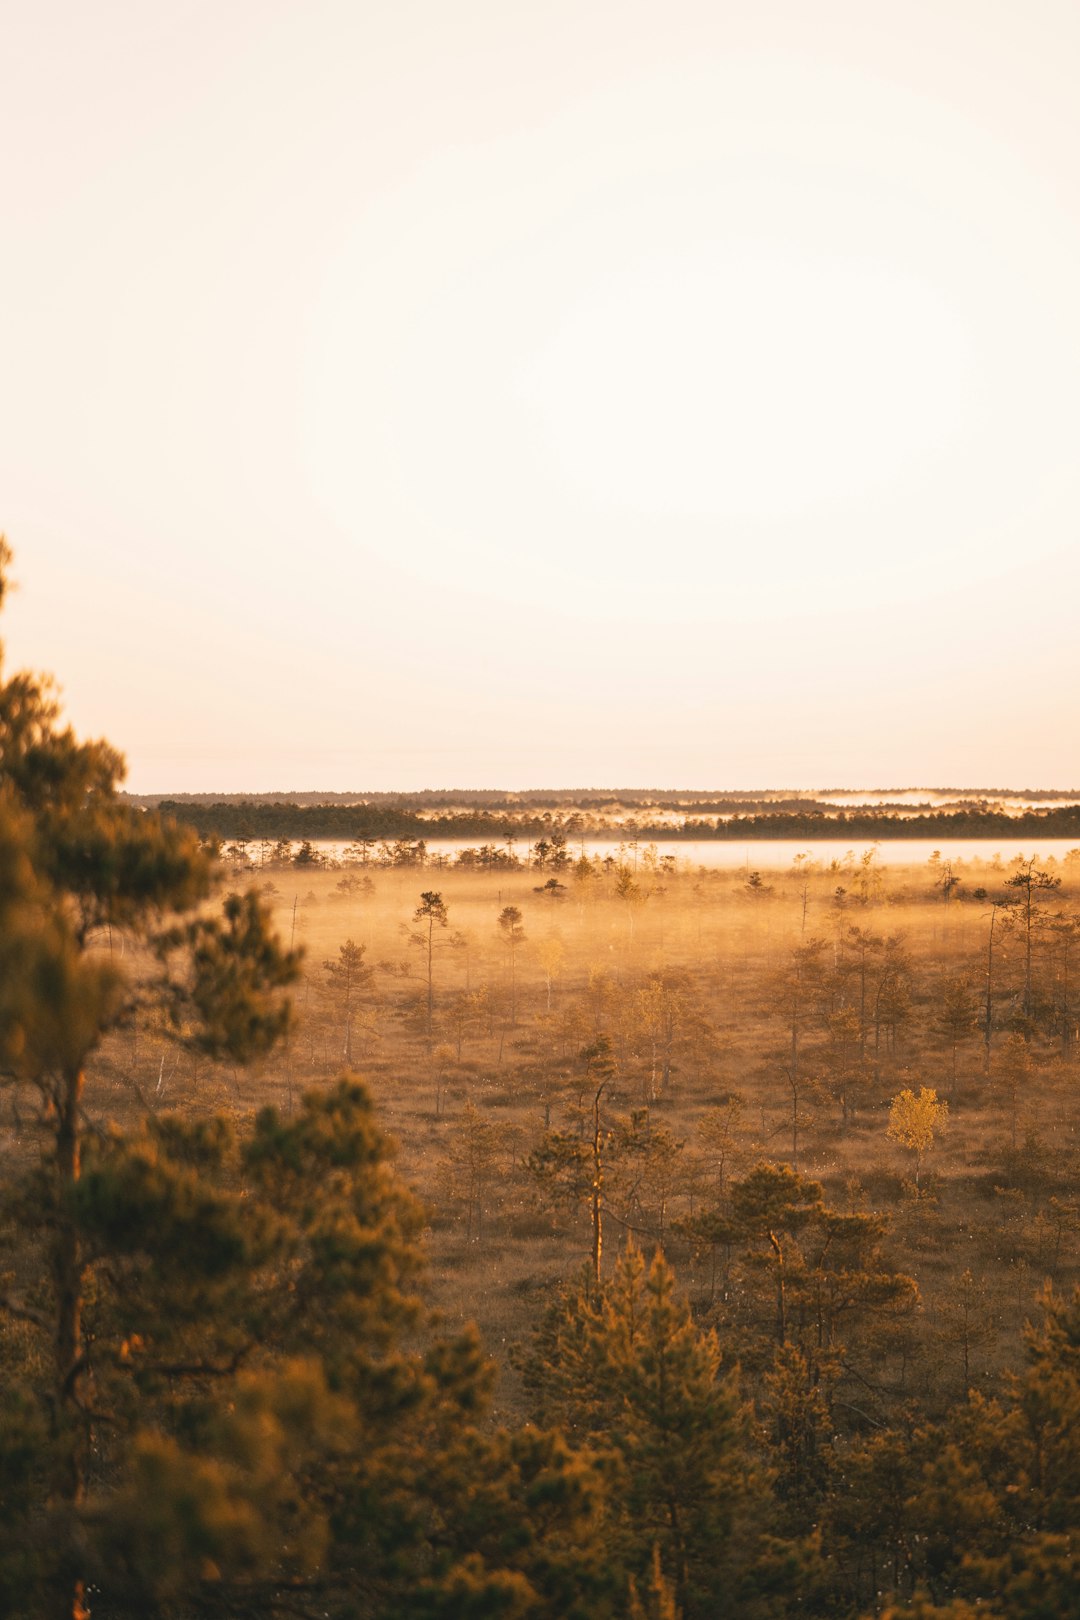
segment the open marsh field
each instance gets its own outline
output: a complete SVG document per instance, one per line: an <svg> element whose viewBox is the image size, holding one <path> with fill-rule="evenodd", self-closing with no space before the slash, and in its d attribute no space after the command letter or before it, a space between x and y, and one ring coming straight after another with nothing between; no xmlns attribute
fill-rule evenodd
<svg viewBox="0 0 1080 1620"><path fill-rule="evenodd" d="M501 1410L520 1416L523 1398L510 1351L523 1348L546 1300L588 1257L593 1235L585 1187L543 1158L556 1142L589 1140L597 1072L607 1077L600 1111L608 1149L605 1240L613 1257L628 1237L668 1254L698 1311L747 1346L762 1327L761 1302L730 1278L743 1264L694 1228L760 1160L788 1166L823 1186L832 1205L881 1217L892 1263L914 1277L919 1296L900 1321L878 1324L853 1377L872 1377L881 1412L911 1395L945 1406L970 1382L991 1391L1018 1353L1022 1328L1044 1279L1067 1288L1077 1279L1077 1022L1080 994L1070 953L1080 882L1076 861L935 860L903 865L869 852L775 864L776 848L764 844L733 864L695 864L683 848L666 871L651 853L593 850L554 880L536 866L489 873L452 867L278 866L253 874L272 904L278 934L304 949L294 1031L272 1059L246 1074L180 1055L154 1027L134 1028L105 1047L89 1086L88 1106L121 1118L170 1109L248 1114L270 1101L289 1115L305 1090L353 1069L370 1085L380 1126L397 1139L400 1169L427 1205L433 1294L450 1320L476 1318L499 1362ZM922 1158L889 1135L891 1099L931 1087L949 1110ZM970 1343L957 1339L956 1302L967 1288L979 1305ZM415 915L433 891L446 919ZM1032 917L1025 918L1023 876L1035 874Z"/></svg>
<svg viewBox="0 0 1080 1620"><path fill-rule="evenodd" d="M478 1579L477 1538L540 1593L550 1620L593 1610L566 1606L552 1551L573 1536L568 1581L610 1620L642 1620L631 1597L651 1566L658 1603L678 1567L687 1614L711 1620L733 1560L756 1615L870 1616L942 1571L963 1590L965 1535L939 1540L941 1469L961 1468L955 1512L1006 1516L1071 1388L1059 1348L1073 1331L1067 1300L1079 1282L1080 856L945 847L907 864L865 848L551 841L512 847L232 842L212 861L193 832L136 809L120 811L124 836L153 857L115 870L170 873L181 922L76 895L86 921L76 949L24 930L33 908L8 908L9 1044L0 1144L6 1186L0 1356L13 1390L6 1467L27 1472L25 1534L45 1536L33 1505L49 1444L23 1441L24 1390L52 1387L44 1334L54 1293L68 1334L63 1379L76 1382L77 1520L133 1465L145 1483L111 1496L100 1548L73 1563L137 1605L182 1577L187 1595L162 1611L185 1620L216 1614L221 1579L239 1616L250 1594L248 1553L231 1545L234 1502L269 1526L271 1614L292 1615L298 1568L316 1567L344 1617L367 1576L375 1522L386 1613L460 1615L460 1581ZM0 1531L0 1577L19 1590L23 1543ZM290 1552L296 1479L307 1493L308 1550ZM729 1500L732 1505L683 1534L670 1511ZM76 886L89 827L69 850L62 818L54 836ZM88 1009L98 1008L78 1071L65 1064ZM319 1560L347 1503L337 1564ZM34 1022L46 996L64 996L65 1017ZM1034 1559L1040 1547L1018 1523L1009 1544ZM227 893L220 917L206 890L216 868ZM599 1548L614 1526L630 1535L625 1554ZM221 1550L194 1563L187 1538ZM510 1548L487 1541L490 1512Z"/></svg>

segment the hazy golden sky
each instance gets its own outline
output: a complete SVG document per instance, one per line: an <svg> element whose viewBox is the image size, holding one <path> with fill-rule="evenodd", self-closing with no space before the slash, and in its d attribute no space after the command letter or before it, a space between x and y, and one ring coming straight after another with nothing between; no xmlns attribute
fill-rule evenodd
<svg viewBox="0 0 1080 1620"><path fill-rule="evenodd" d="M136 790L607 784L740 786L899 783L1080 785L1076 716L1080 490L1080 7L1075 0L794 0L645 4L608 0L356 0L328 3L0 0L0 521L16 550L21 589L7 619L9 661L57 670L75 723L126 748Z"/></svg>

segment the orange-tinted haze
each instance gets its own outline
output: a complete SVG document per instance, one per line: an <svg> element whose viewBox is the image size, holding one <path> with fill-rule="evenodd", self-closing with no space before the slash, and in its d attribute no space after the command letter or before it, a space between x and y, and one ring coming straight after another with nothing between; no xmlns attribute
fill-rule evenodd
<svg viewBox="0 0 1080 1620"><path fill-rule="evenodd" d="M902 7L843 0L649 6L564 0L534 7L477 2L143 5L42 3L1 18L0 523L15 547L21 588L6 622L9 659L58 671L74 721L126 748L136 790L571 784L1065 783L1080 781L1074 712L1080 494L1080 145L1074 132L1080 13L1072 1L918 0Z"/></svg>

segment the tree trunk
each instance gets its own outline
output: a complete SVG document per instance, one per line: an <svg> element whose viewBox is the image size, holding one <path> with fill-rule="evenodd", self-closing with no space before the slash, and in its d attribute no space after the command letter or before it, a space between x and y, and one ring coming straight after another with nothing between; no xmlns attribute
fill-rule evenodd
<svg viewBox="0 0 1080 1620"><path fill-rule="evenodd" d="M786 1310L784 1260L782 1247L775 1233L771 1231L767 1236L777 1258L778 1270L776 1312L776 1324L777 1340L780 1345L784 1345L786 1341Z"/></svg>
<svg viewBox="0 0 1080 1620"><path fill-rule="evenodd" d="M591 1195L592 1245L591 1261L595 1287L599 1290L601 1274L602 1246L602 1198L603 1180L602 1137L600 1119L600 1102L606 1082L597 1089L594 1099L594 1126L592 1148L593 1168Z"/></svg>
<svg viewBox="0 0 1080 1620"><path fill-rule="evenodd" d="M61 1538L50 1582L48 1612L54 1620L82 1620L88 1613L82 1600L86 1589L78 1571L75 1517L85 1495L84 1442L79 1416L84 1370L82 1364L82 1258L73 1202L81 1168L79 1113L84 1080L80 1069L62 1077L57 1099L56 1162L58 1186L57 1224L52 1253L52 1270L56 1304L56 1335L54 1348L56 1451L53 1503L59 1514Z"/></svg>
<svg viewBox="0 0 1080 1620"><path fill-rule="evenodd" d="M988 944L984 1025L984 1073L989 1076L991 1069L992 1006L992 978L994 927L996 919L996 910L992 910Z"/></svg>

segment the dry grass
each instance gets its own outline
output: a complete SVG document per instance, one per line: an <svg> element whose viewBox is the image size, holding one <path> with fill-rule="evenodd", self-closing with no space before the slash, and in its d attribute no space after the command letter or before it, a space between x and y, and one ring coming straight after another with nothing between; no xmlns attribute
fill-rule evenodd
<svg viewBox="0 0 1080 1620"><path fill-rule="evenodd" d="M552 902L533 892L544 874L401 869L373 871L374 893L343 893L338 871L270 871L278 928L306 949L305 977L297 992L298 1026L287 1047L254 1071L237 1074L176 1053L160 1028L118 1034L93 1065L87 1104L94 1119L130 1121L145 1109L228 1110L240 1117L269 1102L287 1111L306 1087L325 1083L343 1068L344 1018L322 966L348 938L363 946L376 974L361 995L353 1033L354 1067L370 1084L383 1126L399 1143L399 1166L431 1207L432 1301L450 1322L475 1318L497 1359L526 1334L553 1290L588 1254L585 1213L546 1211L522 1165L546 1127L563 1125L583 1084L580 1053L599 1032L610 1036L620 1065L613 1110L625 1116L648 1095L649 1063L637 999L651 974L674 975L684 1004L669 1090L651 1099L651 1114L696 1152L704 1112L734 1091L745 1099L736 1142L736 1175L760 1157L791 1160L791 1103L784 1072L791 1045L782 980L800 941L821 936L828 968L840 961L850 927L903 938L911 967L911 1003L846 1127L835 1102L809 1098L800 1132L799 1169L821 1180L835 1205L880 1210L893 1222L895 1248L923 1291L923 1338L946 1343L949 1304L965 1271L976 1278L989 1331L977 1349L980 1377L991 1377L1015 1354L1022 1323L1044 1275L1063 1288L1077 1281L1075 1066L1040 1036L1030 1046L1035 1063L1013 1120L984 1068L980 1034L975 1029L960 1042L956 1086L939 1014L945 981L965 977L976 1005L984 989L986 906L969 898L943 905L926 871L884 871L880 887L858 902L859 870L812 874L803 933L803 878L761 870L773 894L751 900L741 871L681 872L630 911L607 880ZM926 1159L919 1198L913 1197L911 1156L885 1137L889 1099L899 1088L931 1085L950 1098L950 1124ZM427 1034L425 956L408 941L421 890L439 889L449 908L450 928L436 933L434 1030ZM485 1184L473 1197L450 1162L471 1116L495 1128ZM495 923L506 904L521 908L528 940L515 959L517 1018L509 1019L509 962ZM1017 997L1022 956L1014 944L997 968L996 1003L1002 1020ZM672 1192L666 1223L701 1201L702 1192L688 1175ZM810 1017L802 1034L806 1068L820 1068L824 1029ZM705 1273L675 1242L672 1256L691 1291L706 1288ZM1037 941L1035 969L1048 986L1055 971L1049 933ZM549 996L541 947L554 938L564 950ZM25 1156L33 1133L0 1132L0 1152ZM486 997L463 1026L453 1020L454 1003L477 992ZM964 886L1001 889L1002 873L969 869ZM499 1404L512 1412L519 1398L513 1375L503 1372ZM1007 1034L997 1030L994 1062L1002 1062ZM846 910L834 909L836 887L849 889ZM1071 905L1065 888L1054 897L1057 910Z"/></svg>

